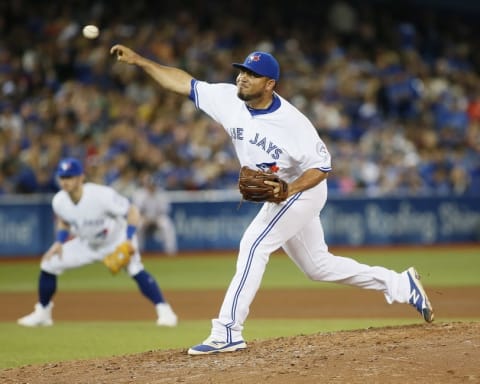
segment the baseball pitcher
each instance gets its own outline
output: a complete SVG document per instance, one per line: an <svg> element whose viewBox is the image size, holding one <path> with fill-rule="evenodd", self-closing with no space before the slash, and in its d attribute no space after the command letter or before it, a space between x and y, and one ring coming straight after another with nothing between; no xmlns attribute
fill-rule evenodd
<svg viewBox="0 0 480 384"><path fill-rule="evenodd" d="M411 267L400 273L381 267L361 264L352 259L334 255L328 251L319 215L327 200L327 177L331 169L330 153L311 122L295 107L275 91L280 75L280 67L274 56L266 52L251 52L242 63L233 64L239 71L235 84L221 83L212 84L197 80L183 70L161 65L141 56L123 45L115 45L110 49L119 61L139 66L164 88L189 97L197 107L223 126L231 139L242 167L239 179L239 188L244 199L263 203L262 208L247 228L241 239L235 273L226 293L218 316L212 320L212 328L208 338L188 350L189 355L197 355L236 351L247 348L242 332L252 302L260 285L270 254L281 247L297 266L312 280L332 282L381 291L387 302L409 303L430 323L433 319L433 310L415 269Z"/></svg>

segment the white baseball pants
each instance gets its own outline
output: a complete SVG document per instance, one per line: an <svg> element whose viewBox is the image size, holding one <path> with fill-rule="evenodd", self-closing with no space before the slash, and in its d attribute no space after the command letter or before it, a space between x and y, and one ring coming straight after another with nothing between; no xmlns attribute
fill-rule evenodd
<svg viewBox="0 0 480 384"><path fill-rule="evenodd" d="M338 283L368 289L382 291L388 303L398 302L403 303L408 302L409 290L409 282L406 273L400 273L381 267L362 264L352 259L331 254L325 242L323 229L319 216L327 198L327 183L323 182L313 188L295 195L282 204L265 203L244 233L240 245L235 274L226 293L218 318L212 320L212 335L216 340L236 341L243 340L242 333L244 322L248 315L250 306L260 285L270 254L281 247L299 268L312 280Z"/></svg>

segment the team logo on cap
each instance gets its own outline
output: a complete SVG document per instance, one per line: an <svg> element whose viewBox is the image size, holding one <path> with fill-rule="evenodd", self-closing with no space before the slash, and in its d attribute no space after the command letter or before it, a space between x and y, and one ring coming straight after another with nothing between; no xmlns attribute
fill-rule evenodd
<svg viewBox="0 0 480 384"><path fill-rule="evenodd" d="M63 161L60 165L61 170L66 171L70 169L72 165L71 164L70 162L66 161L64 163Z"/></svg>
<svg viewBox="0 0 480 384"><path fill-rule="evenodd" d="M249 58L249 62L253 62L251 61L255 62L260 61L261 55L257 55L259 54L255 55L250 55Z"/></svg>

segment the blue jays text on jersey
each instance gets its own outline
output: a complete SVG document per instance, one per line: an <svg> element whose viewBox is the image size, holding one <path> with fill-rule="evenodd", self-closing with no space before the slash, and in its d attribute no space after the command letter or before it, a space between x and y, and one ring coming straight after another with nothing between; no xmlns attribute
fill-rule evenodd
<svg viewBox="0 0 480 384"><path fill-rule="evenodd" d="M261 137L259 133L256 133L254 138L250 139L248 142L262 149L274 159L277 160L283 152L281 148L274 144L273 142L269 141L267 137ZM230 128L229 131L232 140L244 140L244 128Z"/></svg>

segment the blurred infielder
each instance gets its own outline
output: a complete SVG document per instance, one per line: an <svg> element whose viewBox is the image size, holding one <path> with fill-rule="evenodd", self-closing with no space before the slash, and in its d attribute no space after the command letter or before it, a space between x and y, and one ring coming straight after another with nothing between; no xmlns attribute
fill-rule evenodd
<svg viewBox="0 0 480 384"><path fill-rule="evenodd" d="M174 256L177 252L177 248L176 229L170 214L171 205L168 197L164 190L157 186L152 177L148 175L142 175L141 180L142 186L133 192L132 199L133 203L137 206L141 215L141 218L137 234L140 248L143 252L145 246L146 236L153 235L161 240L165 253L170 256Z"/></svg>
<svg viewBox="0 0 480 384"><path fill-rule="evenodd" d="M211 84L197 80L183 70L160 65L139 55L125 46L115 45L111 50L119 61L138 65L164 88L190 97L197 107L222 125L230 136L242 167L239 184L243 196L256 201L266 201L241 238L235 274L227 291L218 317L213 319L210 336L200 344L191 347L187 353L196 355L236 351L247 347L242 334L243 326L249 312L249 308L260 285L270 254L281 247L297 266L312 280L334 282L383 292L387 302L409 303L414 306L427 322L433 321L433 310L413 266L400 273L382 267L363 265L349 258L332 255L328 250L319 216L327 198L327 176L331 168L330 154L311 123L300 111L274 91L280 73L278 62L271 54L264 52L254 52L248 55L243 63L232 64L240 70L235 85L225 83ZM277 181L263 181L272 188L272 196L262 197L261 188L248 180L257 180L265 175L277 174ZM252 175L247 173L249 169L261 171Z"/></svg>
<svg viewBox="0 0 480 384"><path fill-rule="evenodd" d="M95 262L103 262L114 274L123 269L134 279L143 295L155 305L158 326L177 326L177 317L165 299L154 277L145 270L138 250L136 233L139 217L138 209L125 198L110 187L92 183L84 183L84 172L81 162L74 158L64 158L60 162L56 171L61 189L53 198L52 206L57 218L57 231L56 240L42 258L38 287L39 302L35 304L34 312L18 320L18 324L31 327L38 326L49 326L53 324L52 315L53 304L52 299L57 289L57 277L67 270L80 267Z"/></svg>

